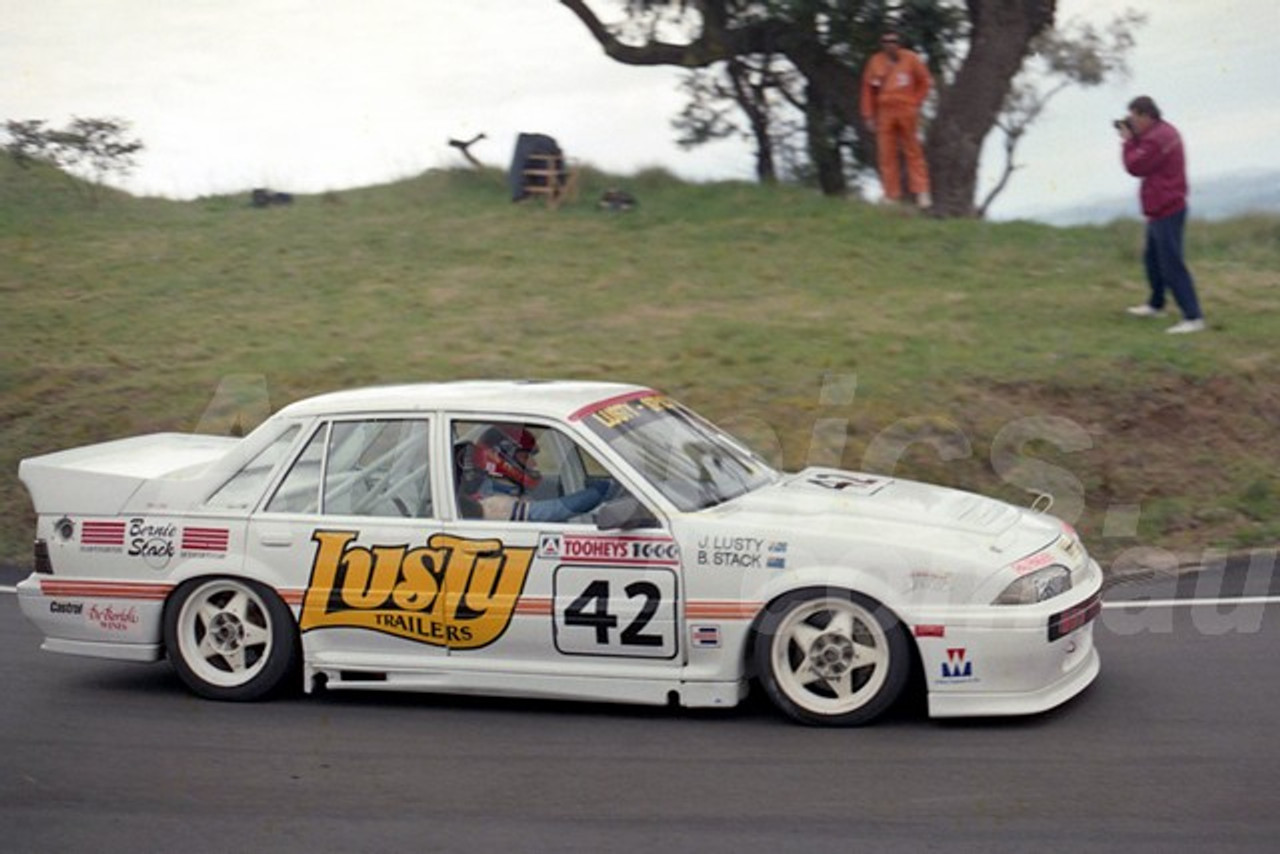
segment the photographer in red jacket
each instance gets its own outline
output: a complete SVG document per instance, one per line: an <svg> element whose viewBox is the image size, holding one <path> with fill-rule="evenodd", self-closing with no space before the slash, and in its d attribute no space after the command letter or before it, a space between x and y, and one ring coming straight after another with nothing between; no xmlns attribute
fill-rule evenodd
<svg viewBox="0 0 1280 854"><path fill-rule="evenodd" d="M1127 172L1141 179L1140 200L1147 223L1144 263L1152 292L1148 303L1128 308L1128 313L1142 317L1155 317L1164 311L1166 291L1171 291L1184 319L1165 331L1174 334L1197 332L1205 328L1192 277L1185 263L1183 242L1187 212L1187 185L1184 147L1177 129L1162 118L1160 110L1151 97L1141 96L1130 102L1128 117L1115 123L1123 141L1123 161Z"/></svg>

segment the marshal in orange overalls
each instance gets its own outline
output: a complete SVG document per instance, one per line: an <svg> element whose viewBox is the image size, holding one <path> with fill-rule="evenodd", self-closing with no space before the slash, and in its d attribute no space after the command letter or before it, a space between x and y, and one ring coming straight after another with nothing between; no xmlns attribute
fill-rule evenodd
<svg viewBox="0 0 1280 854"><path fill-rule="evenodd" d="M898 156L906 155L908 189L919 198L923 196L926 204L929 191L928 171L918 134L918 119L920 108L932 86L931 74L916 53L899 47L897 37L889 33L882 40L884 50L873 55L865 67L862 80L860 105L863 118L875 130L879 170L885 197L894 202L903 195Z"/></svg>

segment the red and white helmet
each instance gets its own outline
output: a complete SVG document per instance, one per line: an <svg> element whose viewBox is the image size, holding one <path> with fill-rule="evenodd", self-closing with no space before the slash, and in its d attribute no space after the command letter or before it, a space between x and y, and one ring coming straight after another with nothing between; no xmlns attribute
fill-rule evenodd
<svg viewBox="0 0 1280 854"><path fill-rule="evenodd" d="M542 476L533 458L538 452L537 440L531 432L522 426L513 424L498 424L488 427L474 444L473 462L476 468L485 472L488 476L504 478L526 490L533 490L540 482Z"/></svg>

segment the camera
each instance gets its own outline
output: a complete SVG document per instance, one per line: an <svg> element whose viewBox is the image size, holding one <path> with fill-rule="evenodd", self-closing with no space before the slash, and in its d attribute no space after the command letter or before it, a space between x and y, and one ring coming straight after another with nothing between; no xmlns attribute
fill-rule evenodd
<svg viewBox="0 0 1280 854"><path fill-rule="evenodd" d="M1133 128L1128 118L1114 119L1113 126L1118 130L1127 130L1133 133Z"/></svg>

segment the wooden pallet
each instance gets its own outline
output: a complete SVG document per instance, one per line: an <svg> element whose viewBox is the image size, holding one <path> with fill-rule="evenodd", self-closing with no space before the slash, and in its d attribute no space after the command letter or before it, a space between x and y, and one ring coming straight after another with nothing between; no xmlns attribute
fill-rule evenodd
<svg viewBox="0 0 1280 854"><path fill-rule="evenodd" d="M539 154L526 157L525 166L522 172L524 183L522 190L526 196L542 197L549 208L558 208L563 202L577 200L579 169L560 155L548 154Z"/></svg>

